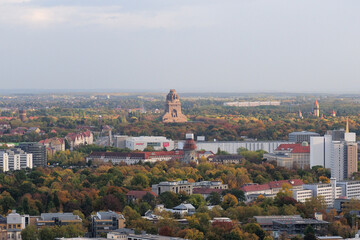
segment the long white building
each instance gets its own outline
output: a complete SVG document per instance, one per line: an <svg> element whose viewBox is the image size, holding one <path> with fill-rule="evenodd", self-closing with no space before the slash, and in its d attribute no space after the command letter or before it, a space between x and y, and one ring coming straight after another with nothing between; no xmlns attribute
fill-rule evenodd
<svg viewBox="0 0 360 240"><path fill-rule="evenodd" d="M217 152L220 147L220 151L225 151L231 154L237 154L237 150L240 148L245 148L251 151L263 150L269 153L273 153L275 149L277 149L279 145L284 144L291 144L295 142L279 141L216 141L212 142L196 141L197 149L202 149L206 151L211 151L215 153ZM178 148L181 149L183 148L184 142L179 140L178 144Z"/></svg>
<svg viewBox="0 0 360 240"><path fill-rule="evenodd" d="M334 207L334 201L335 199L340 197L341 195L342 189L336 185L336 181L335 179L331 179L331 183L321 183L309 184L305 184L303 185L303 189L310 190L312 190L312 196L315 197L320 196L324 197L325 202L329 208Z"/></svg>

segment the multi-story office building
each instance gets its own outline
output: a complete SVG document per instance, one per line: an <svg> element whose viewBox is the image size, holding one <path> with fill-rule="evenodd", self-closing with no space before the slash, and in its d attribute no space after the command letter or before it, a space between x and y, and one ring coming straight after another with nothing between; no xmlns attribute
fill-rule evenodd
<svg viewBox="0 0 360 240"><path fill-rule="evenodd" d="M20 165L17 165L17 168L20 167L20 169L24 169L28 168L32 169L33 167L33 155L30 153L28 153L19 148L14 148L10 150L9 153L11 152L15 155L18 155Z"/></svg>
<svg viewBox="0 0 360 240"><path fill-rule="evenodd" d="M313 194L312 192L313 197L321 196L325 198L324 199L328 207L333 207L334 205L334 200L339 197L341 196L342 189L336 185L336 179L331 178L331 183L327 184L328 183L305 184L303 185L303 189L312 190Z"/></svg>
<svg viewBox="0 0 360 240"><path fill-rule="evenodd" d="M301 190L296 190L292 191L293 193L293 198L299 202L303 202L303 203L308 199L313 197L313 191L309 189L299 189Z"/></svg>
<svg viewBox="0 0 360 240"><path fill-rule="evenodd" d="M72 214L74 213L42 213L40 217L39 219L38 217L36 224L39 228L47 226L60 226L72 224L82 224L82 219L77 215Z"/></svg>
<svg viewBox="0 0 360 240"><path fill-rule="evenodd" d="M191 195L193 192L193 184L188 182L189 181L175 181L173 182L161 182L158 184L152 185L152 192L153 192L158 195L159 195L164 192L171 191L169 192L179 193L183 192L189 195Z"/></svg>
<svg viewBox="0 0 360 240"><path fill-rule="evenodd" d="M103 233L108 233L115 230L126 227L125 226L125 219L123 215L116 213L112 211L107 211L109 212L97 212L96 215L92 215L91 217L92 221L91 229L92 235L92 237L98 237Z"/></svg>
<svg viewBox="0 0 360 240"><path fill-rule="evenodd" d="M33 162L33 167L43 167L47 165L47 157L46 148L44 145L34 142L30 142L28 143L20 143L19 146L22 150L28 153L30 153L32 154Z"/></svg>
<svg viewBox="0 0 360 240"><path fill-rule="evenodd" d="M0 152L0 168L3 172L23 169L30 168L30 170L33 166L32 154L27 153L25 152L21 149L16 148L14 149L8 149L1 151Z"/></svg>
<svg viewBox="0 0 360 240"><path fill-rule="evenodd" d="M320 134L314 132L302 131L300 132L295 132L289 133L288 140L291 142L297 143L301 143L305 141L309 143L310 143L310 137L315 136L320 136Z"/></svg>
<svg viewBox="0 0 360 240"><path fill-rule="evenodd" d="M341 196L344 197L351 199L351 198L360 199L360 181L339 181L335 184L339 187L341 187Z"/></svg>

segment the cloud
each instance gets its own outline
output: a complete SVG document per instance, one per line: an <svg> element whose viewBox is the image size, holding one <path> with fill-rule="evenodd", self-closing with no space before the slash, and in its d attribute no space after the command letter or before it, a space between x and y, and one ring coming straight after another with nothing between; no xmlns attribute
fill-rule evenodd
<svg viewBox="0 0 360 240"><path fill-rule="evenodd" d="M197 6L181 6L174 8L159 10L145 10L127 11L120 6L51 6L47 7L43 6L34 6L30 4L16 4L9 0L1 0L3 12L0 16L0 24L5 25L22 25L30 27L47 27L62 24L69 24L73 26L79 26L100 25L110 27L130 29L143 28L158 29L167 29L193 27L200 27L212 24L211 18L207 14L203 15L204 8ZM16 3L20 3L25 1L29 2L31 0L14 0Z"/></svg>

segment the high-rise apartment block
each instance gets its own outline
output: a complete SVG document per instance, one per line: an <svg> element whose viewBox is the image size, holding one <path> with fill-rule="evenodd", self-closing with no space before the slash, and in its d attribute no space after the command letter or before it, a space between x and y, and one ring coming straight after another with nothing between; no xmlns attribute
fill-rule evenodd
<svg viewBox="0 0 360 240"><path fill-rule="evenodd" d="M18 170L29 168L32 169L33 167L33 161L32 154L26 152L21 149L17 148L13 149L8 149L0 151L0 169L4 172Z"/></svg>
<svg viewBox="0 0 360 240"><path fill-rule="evenodd" d="M335 130L329 131L323 136L314 136L310 138L310 167L317 166L321 166L331 169L331 177L339 181L342 180L351 178L354 172L357 172L358 153L357 150L358 146L356 142L356 134L348 131L348 126L346 130Z"/></svg>
<svg viewBox="0 0 360 240"><path fill-rule="evenodd" d="M30 142L26 143L20 143L19 146L22 150L28 153L30 153L32 154L33 162L33 167L43 167L47 165L47 157L46 146L36 142Z"/></svg>

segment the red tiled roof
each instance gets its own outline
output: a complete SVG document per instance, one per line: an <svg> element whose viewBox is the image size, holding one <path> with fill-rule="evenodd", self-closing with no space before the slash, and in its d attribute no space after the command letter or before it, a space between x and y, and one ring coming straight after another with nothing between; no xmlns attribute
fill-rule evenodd
<svg viewBox="0 0 360 240"><path fill-rule="evenodd" d="M241 188L244 192L248 192L259 191L277 188L281 188L284 183L290 184L292 186L298 186L303 185L303 183L301 179L292 179L290 180L284 180L276 181L272 181L268 183L259 185L252 185L244 186Z"/></svg>
<svg viewBox="0 0 360 240"><path fill-rule="evenodd" d="M78 138L90 137L91 135L91 131L87 130L87 131L80 133L68 133L66 137L64 138L71 139L72 141L76 141L74 140Z"/></svg>
<svg viewBox="0 0 360 240"><path fill-rule="evenodd" d="M148 193L149 193L155 197L157 197L157 196L154 192L148 191L143 191L131 190L133 191L129 191L126 195L127 196L132 196L136 198L137 199L141 199Z"/></svg>
<svg viewBox="0 0 360 240"><path fill-rule="evenodd" d="M270 188L268 184L263 184L259 185L255 184L257 185L253 185L243 186L241 189L245 192L249 192L256 191L269 190Z"/></svg>
<svg viewBox="0 0 360 240"><path fill-rule="evenodd" d="M310 153L310 146L302 146L302 144L300 143L297 143L293 144L280 144L276 150L276 151L287 150L291 150L291 153Z"/></svg>

